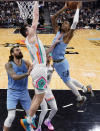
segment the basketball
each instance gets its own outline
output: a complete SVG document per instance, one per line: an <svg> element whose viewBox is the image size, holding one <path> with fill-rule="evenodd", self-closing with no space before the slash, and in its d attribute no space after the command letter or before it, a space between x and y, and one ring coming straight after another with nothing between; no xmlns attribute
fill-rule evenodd
<svg viewBox="0 0 100 131"><path fill-rule="evenodd" d="M72 10L77 8L77 6L78 2L74 2L71 1L67 2L67 5L69 9L73 9Z"/></svg>

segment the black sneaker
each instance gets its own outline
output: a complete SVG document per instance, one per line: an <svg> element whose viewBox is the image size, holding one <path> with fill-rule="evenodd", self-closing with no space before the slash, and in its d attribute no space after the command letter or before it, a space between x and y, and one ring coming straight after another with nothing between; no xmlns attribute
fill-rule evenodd
<svg viewBox="0 0 100 131"><path fill-rule="evenodd" d="M93 86L89 85L87 87L86 85L87 91L87 93L91 95L91 97L94 97L94 93L92 89L92 87Z"/></svg>
<svg viewBox="0 0 100 131"><path fill-rule="evenodd" d="M82 100L78 101L77 100L77 105L75 106L80 107L85 103L85 102L87 98L84 96L82 96Z"/></svg>

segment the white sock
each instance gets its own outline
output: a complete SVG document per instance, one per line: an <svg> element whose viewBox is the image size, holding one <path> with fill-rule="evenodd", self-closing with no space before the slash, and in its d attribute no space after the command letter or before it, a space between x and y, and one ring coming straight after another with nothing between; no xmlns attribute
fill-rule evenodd
<svg viewBox="0 0 100 131"><path fill-rule="evenodd" d="M87 91L87 89L84 85L82 88L85 94Z"/></svg>
<svg viewBox="0 0 100 131"><path fill-rule="evenodd" d="M41 129L41 126L39 126L38 129Z"/></svg>
<svg viewBox="0 0 100 131"><path fill-rule="evenodd" d="M35 118L34 119L36 118L36 114L31 118Z"/></svg>
<svg viewBox="0 0 100 131"><path fill-rule="evenodd" d="M29 110L27 110L25 111L27 116L29 116ZM35 115L31 118L36 118L36 113Z"/></svg>
<svg viewBox="0 0 100 131"><path fill-rule="evenodd" d="M32 122L33 117L29 116L27 117L27 121L30 125Z"/></svg>
<svg viewBox="0 0 100 131"><path fill-rule="evenodd" d="M77 96L77 101L81 101L83 99L82 96L78 95L80 96Z"/></svg>
<svg viewBox="0 0 100 131"><path fill-rule="evenodd" d="M46 120L47 121L51 121L48 117Z"/></svg>

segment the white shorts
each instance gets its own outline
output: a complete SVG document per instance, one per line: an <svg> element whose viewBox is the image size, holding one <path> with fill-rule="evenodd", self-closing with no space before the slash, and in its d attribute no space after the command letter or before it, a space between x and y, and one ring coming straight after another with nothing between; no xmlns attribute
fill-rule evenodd
<svg viewBox="0 0 100 131"><path fill-rule="evenodd" d="M45 64L36 64L31 72L31 74L30 74L32 78L32 83L35 89L35 94L38 94L45 93L45 91L47 87L47 68Z"/></svg>

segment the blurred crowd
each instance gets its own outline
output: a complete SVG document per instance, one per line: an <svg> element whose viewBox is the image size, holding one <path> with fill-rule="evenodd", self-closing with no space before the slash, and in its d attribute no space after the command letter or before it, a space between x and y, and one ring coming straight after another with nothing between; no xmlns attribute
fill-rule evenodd
<svg viewBox="0 0 100 131"><path fill-rule="evenodd" d="M83 6L81 10L80 11L80 17L79 22L77 27L80 28L89 28L96 29L100 29L100 2L98 6L98 4L99 0L98 2L87 2L83 3ZM59 25L65 20L67 20L71 23L73 22L73 18L75 13L75 10L68 9L59 16L57 21ZM50 10L50 15L52 15L58 11L58 10L64 6L64 3L52 2L48 2L49 12Z"/></svg>
<svg viewBox="0 0 100 131"><path fill-rule="evenodd" d="M8 2L6 1L0 1L0 27L17 27L23 25L23 24L25 21L20 17L20 13L17 3L13 1ZM40 25L43 25L44 24L44 20L43 15L44 12L42 7L40 7L40 16L39 21ZM31 19L26 20L30 23L29 24L31 23Z"/></svg>
<svg viewBox="0 0 100 131"><path fill-rule="evenodd" d="M80 11L80 18L77 28L98 29L99 31L100 27L100 5L99 1L95 2L89 2L83 3L83 7ZM21 25L23 25L24 21L20 16L19 8L18 7L17 3L13 1L11 2L4 1L0 1L0 27L17 27ZM44 6L42 6L40 7L40 11L39 26L41 27L43 26L45 22L45 16L46 18L45 14L44 16L45 10L46 7L48 10L48 15L52 15L58 11L58 10L64 6L64 3L58 2L45 2ZM67 9L66 11L61 14L58 18L57 23L58 21L58 25L60 25L64 20L68 20L71 24L72 23L75 12L74 10ZM30 18L28 21L31 22Z"/></svg>
<svg viewBox="0 0 100 131"><path fill-rule="evenodd" d="M19 13L19 11L15 2L5 2L7 1L3 2L4 1L0 2L0 27L4 27L2 26L8 27L12 26L12 27L18 24L18 21L20 24L21 21Z"/></svg>

